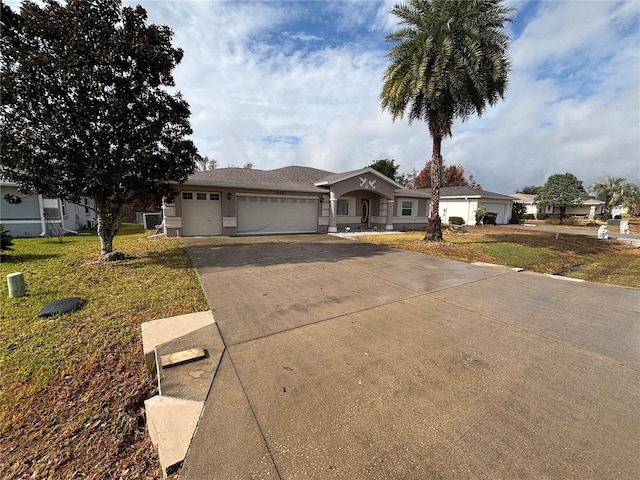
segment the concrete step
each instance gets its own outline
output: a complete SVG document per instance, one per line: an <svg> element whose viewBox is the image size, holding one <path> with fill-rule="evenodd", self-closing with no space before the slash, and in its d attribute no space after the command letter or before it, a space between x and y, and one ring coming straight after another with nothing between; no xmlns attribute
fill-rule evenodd
<svg viewBox="0 0 640 480"><path fill-rule="evenodd" d="M165 478L179 469L185 458L204 406L205 401L195 401L157 395L145 401L145 409L149 436L158 453L159 461Z"/></svg>
<svg viewBox="0 0 640 480"><path fill-rule="evenodd" d="M142 325L143 345L146 366L157 372L159 394L145 401L145 410L149 435L158 452L159 461L165 478L181 467L198 424L207 397L224 351L224 346L211 312L209 311L157 320ZM204 351L204 356L199 355L192 361L173 363L163 369L162 359L174 359L181 356L174 354L189 351Z"/></svg>

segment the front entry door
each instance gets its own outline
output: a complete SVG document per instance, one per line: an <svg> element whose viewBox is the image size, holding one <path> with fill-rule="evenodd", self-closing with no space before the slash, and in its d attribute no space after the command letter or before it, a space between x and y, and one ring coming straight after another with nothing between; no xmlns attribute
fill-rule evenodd
<svg viewBox="0 0 640 480"><path fill-rule="evenodd" d="M370 226L370 209L371 203L370 199L362 199L361 204L361 224L368 226L366 227Z"/></svg>

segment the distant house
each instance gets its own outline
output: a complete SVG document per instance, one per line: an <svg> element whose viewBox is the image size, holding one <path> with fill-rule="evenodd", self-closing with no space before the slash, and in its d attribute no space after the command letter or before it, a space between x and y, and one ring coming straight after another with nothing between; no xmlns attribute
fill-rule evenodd
<svg viewBox="0 0 640 480"><path fill-rule="evenodd" d="M13 237L24 237L53 236L66 232L75 233L80 229L95 228L97 221L94 202L90 199L82 197L80 204L70 203L60 199L48 198L38 194L27 195L20 193L15 183L0 180L0 221ZM5 198L7 194L20 198L21 202L16 204L8 202Z"/></svg>
<svg viewBox="0 0 640 480"><path fill-rule="evenodd" d="M536 195L530 194L516 193L510 195L515 198L517 202L524 204L526 207L526 214L534 215L534 217L537 217L538 211L538 206L535 202Z"/></svg>
<svg viewBox="0 0 640 480"><path fill-rule="evenodd" d="M513 203L516 199L511 196L470 187L441 187L441 194L439 212L443 223L449 223L450 217L462 217L467 225L475 225L476 221L476 210L481 207L485 207L488 213L494 213L496 216L496 224L504 224L508 223L511 217Z"/></svg>
<svg viewBox="0 0 640 480"><path fill-rule="evenodd" d="M605 207L605 202L597 199L589 199L584 201L581 205L566 208L565 215L570 216L579 216L592 219L603 214ZM519 202L524 203L527 208L526 214L532 214L537 217L538 213L552 214L556 215L560 215L560 209L549 205L540 205L535 202L535 195L516 193L510 196L517 198Z"/></svg>

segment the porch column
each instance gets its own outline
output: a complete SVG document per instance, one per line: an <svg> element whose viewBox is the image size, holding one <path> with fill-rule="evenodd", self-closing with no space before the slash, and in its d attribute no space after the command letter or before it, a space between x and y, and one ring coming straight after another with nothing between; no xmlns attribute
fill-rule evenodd
<svg viewBox="0 0 640 480"><path fill-rule="evenodd" d="M395 208L395 204L394 199L387 199L387 216L386 221L385 230L393 230L393 219Z"/></svg>
<svg viewBox="0 0 640 480"><path fill-rule="evenodd" d="M337 199L333 191L330 191L329 219L329 223L328 230L329 233L337 233L336 210L337 212Z"/></svg>

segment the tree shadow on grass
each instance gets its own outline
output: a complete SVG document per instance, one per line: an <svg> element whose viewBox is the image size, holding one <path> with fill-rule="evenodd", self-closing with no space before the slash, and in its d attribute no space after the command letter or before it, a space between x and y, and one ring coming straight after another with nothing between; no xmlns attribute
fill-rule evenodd
<svg viewBox="0 0 640 480"><path fill-rule="evenodd" d="M48 259L58 257L58 254L16 254L12 253L6 254L6 253L1 255L1 259L2 263L13 264L32 261Z"/></svg>

